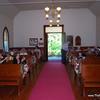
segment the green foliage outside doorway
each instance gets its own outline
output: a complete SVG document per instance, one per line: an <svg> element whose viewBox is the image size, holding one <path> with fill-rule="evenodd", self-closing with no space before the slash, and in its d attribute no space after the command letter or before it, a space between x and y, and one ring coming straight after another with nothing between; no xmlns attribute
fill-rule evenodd
<svg viewBox="0 0 100 100"><path fill-rule="evenodd" d="M60 33L49 33L48 36L48 56L60 56L61 54L62 40L62 34Z"/></svg>

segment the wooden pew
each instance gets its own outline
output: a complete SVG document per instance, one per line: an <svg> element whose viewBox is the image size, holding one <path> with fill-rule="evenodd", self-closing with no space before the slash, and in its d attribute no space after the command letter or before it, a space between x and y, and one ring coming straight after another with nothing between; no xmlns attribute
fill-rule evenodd
<svg viewBox="0 0 100 100"><path fill-rule="evenodd" d="M81 74L83 71L84 66L90 65L95 66L96 64L96 66L100 66L100 58L95 56L96 57L91 56L93 57L87 57L86 59L79 61L79 66L78 70L77 68L78 72L77 74L74 70L74 81L78 83L75 84L79 85L77 86L81 88L79 89L82 90L82 81L81 83L82 78L82 74ZM90 66L89 68L91 68ZM94 67L94 68L95 68L96 67ZM82 94L83 94L83 93L82 92Z"/></svg>
<svg viewBox="0 0 100 100"><path fill-rule="evenodd" d="M87 96L90 97L88 96L92 97L97 98L95 97L100 98L100 65L94 64L86 64L88 65L84 65L82 68L81 76L82 82L82 91L84 96Z"/></svg>
<svg viewBox="0 0 100 100"><path fill-rule="evenodd" d="M79 65L79 69L78 67L80 74L81 74L82 67L84 67L84 65L93 64L100 65L100 57L94 56L89 56L91 57L87 57L83 60L84 59L80 60L77 61Z"/></svg>
<svg viewBox="0 0 100 100"><path fill-rule="evenodd" d="M22 79L21 66L18 64L0 64L0 87L5 86L13 86L17 87L17 91L18 95L20 94L20 90L22 85Z"/></svg>
<svg viewBox="0 0 100 100"><path fill-rule="evenodd" d="M85 58L86 59L82 61L82 64L100 64L100 57L94 56L89 56Z"/></svg>

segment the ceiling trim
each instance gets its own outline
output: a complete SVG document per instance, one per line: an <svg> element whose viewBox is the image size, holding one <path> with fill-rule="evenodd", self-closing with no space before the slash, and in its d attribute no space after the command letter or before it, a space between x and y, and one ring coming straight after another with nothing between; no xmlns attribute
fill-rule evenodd
<svg viewBox="0 0 100 100"><path fill-rule="evenodd" d="M66 1L62 0L60 1L52 1L54 2L50 1L41 1L35 2L37 1L31 2L10 2L0 3L0 6L13 5L20 5L33 4L45 4L50 3L48 4L55 3L80 3L93 2L97 2L93 0L68 0Z"/></svg>

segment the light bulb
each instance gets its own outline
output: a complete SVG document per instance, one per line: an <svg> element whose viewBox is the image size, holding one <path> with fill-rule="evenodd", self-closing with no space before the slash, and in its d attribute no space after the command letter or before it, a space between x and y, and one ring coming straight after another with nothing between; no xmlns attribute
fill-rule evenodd
<svg viewBox="0 0 100 100"><path fill-rule="evenodd" d="M50 8L49 7L45 7L45 11L48 12L49 12Z"/></svg>
<svg viewBox="0 0 100 100"><path fill-rule="evenodd" d="M52 20L48 21L51 23L54 21Z"/></svg>
<svg viewBox="0 0 100 100"><path fill-rule="evenodd" d="M60 21L58 18L56 22L59 23Z"/></svg>
<svg viewBox="0 0 100 100"><path fill-rule="evenodd" d="M60 18L61 17L59 13L57 16L57 18Z"/></svg>
<svg viewBox="0 0 100 100"><path fill-rule="evenodd" d="M50 27L52 27L52 24L50 24Z"/></svg>
<svg viewBox="0 0 100 100"><path fill-rule="evenodd" d="M61 7L57 7L56 9L59 13L61 11Z"/></svg>
<svg viewBox="0 0 100 100"><path fill-rule="evenodd" d="M57 24L58 27L61 25Z"/></svg>
<svg viewBox="0 0 100 100"><path fill-rule="evenodd" d="M49 16L47 13L45 16L48 20Z"/></svg>

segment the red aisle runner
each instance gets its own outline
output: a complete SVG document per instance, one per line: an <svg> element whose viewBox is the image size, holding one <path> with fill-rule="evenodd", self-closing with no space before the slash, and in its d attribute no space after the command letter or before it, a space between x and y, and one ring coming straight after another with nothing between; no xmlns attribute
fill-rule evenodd
<svg viewBox="0 0 100 100"><path fill-rule="evenodd" d="M75 99L71 86L68 76L68 73L67 75L66 70L63 64L62 63L57 61L58 62L50 61L52 62L47 62L44 66L44 67L36 83L31 92L31 94L29 98L29 100L75 100Z"/></svg>

